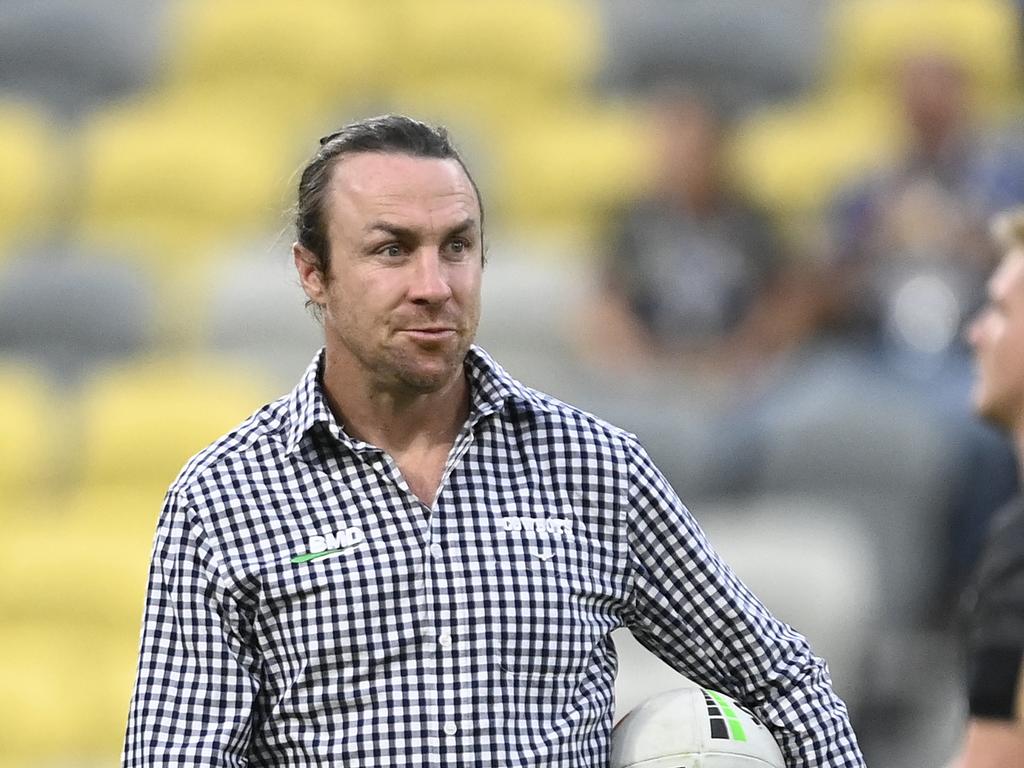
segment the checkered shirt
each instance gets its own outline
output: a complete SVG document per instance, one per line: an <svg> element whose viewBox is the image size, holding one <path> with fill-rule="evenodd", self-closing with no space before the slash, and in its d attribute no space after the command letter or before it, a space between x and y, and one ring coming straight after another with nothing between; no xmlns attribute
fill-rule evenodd
<svg viewBox="0 0 1024 768"><path fill-rule="evenodd" d="M825 666L795 631L772 617L713 552L699 527L632 435L512 380L483 350L473 347L466 358L472 412L452 447L433 508L419 502L386 452L346 435L329 410L322 391L322 351L296 388L191 459L169 490L157 529L142 628L140 658L123 755L123 766L344 766L348 768L481 767L605 768L608 764L616 657L610 632L625 625L654 653L694 681L731 694L771 727L791 766L863 766L845 707L833 693Z"/></svg>

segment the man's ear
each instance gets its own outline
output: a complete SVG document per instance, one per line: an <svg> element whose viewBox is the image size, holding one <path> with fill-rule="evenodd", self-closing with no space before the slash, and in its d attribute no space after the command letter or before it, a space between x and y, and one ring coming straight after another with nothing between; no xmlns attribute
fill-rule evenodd
<svg viewBox="0 0 1024 768"><path fill-rule="evenodd" d="M296 241L292 247L293 259L301 284L306 295L313 304L323 306L326 302L326 286L323 274L318 265L318 261L314 254Z"/></svg>

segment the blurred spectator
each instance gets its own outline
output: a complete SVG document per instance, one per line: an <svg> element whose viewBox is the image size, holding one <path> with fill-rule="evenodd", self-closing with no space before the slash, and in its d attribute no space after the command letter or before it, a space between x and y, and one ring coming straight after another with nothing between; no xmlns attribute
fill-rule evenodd
<svg viewBox="0 0 1024 768"><path fill-rule="evenodd" d="M591 311L587 324L590 355L607 365L681 365L690 373L731 373L756 367L773 353L792 345L809 325L810 307L789 264L771 220L732 190L722 165L724 125L712 108L689 92L676 88L663 92L653 105L659 161L657 179L649 196L624 213L611 240L603 280L603 297Z"/></svg>
<svg viewBox="0 0 1024 768"><path fill-rule="evenodd" d="M970 359L960 333L964 323L983 300L985 282L996 256L986 235L987 219L996 211L1024 200L1024 153L1020 143L986 129L972 105L970 75L954 57L935 52L908 57L902 69L899 92L906 130L906 150L893 165L840 193L831 224L834 238L830 281L832 329L838 337L868 354L870 362L904 386L913 388L947 430L961 470L954 482L949 512L951 529L950 578L957 585L971 567L991 513L1011 495L1016 482L1016 466L1009 443L972 419L964 406L970 379Z"/></svg>
<svg viewBox="0 0 1024 768"><path fill-rule="evenodd" d="M986 221L994 212L1024 200L1024 150L985 130L972 107L969 74L955 58L937 52L908 58L901 73L900 94L906 133L906 150L894 165L840 193L833 218L836 318L842 334L881 349L895 362L916 370L929 361L936 364L945 354L964 354L959 332L962 322L980 303L994 254L986 237Z"/></svg>

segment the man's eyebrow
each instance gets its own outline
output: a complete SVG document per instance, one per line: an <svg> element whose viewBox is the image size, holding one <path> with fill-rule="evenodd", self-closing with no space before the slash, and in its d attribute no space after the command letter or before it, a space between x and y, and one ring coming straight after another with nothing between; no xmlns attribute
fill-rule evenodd
<svg viewBox="0 0 1024 768"><path fill-rule="evenodd" d="M366 232L369 234L376 232L381 232L399 237L407 237L416 233L413 229L394 224L384 221L379 220L371 223L366 227Z"/></svg>
<svg viewBox="0 0 1024 768"><path fill-rule="evenodd" d="M447 233L449 236L454 235L470 233L476 233L479 229L479 223L474 217L469 217L450 228Z"/></svg>
<svg viewBox="0 0 1024 768"><path fill-rule="evenodd" d="M381 220L377 220L369 224L365 229L368 234L379 232L385 233L400 238L408 238L416 235L418 230ZM454 225L445 232L447 236L477 231L480 225L474 217L468 217L462 221Z"/></svg>

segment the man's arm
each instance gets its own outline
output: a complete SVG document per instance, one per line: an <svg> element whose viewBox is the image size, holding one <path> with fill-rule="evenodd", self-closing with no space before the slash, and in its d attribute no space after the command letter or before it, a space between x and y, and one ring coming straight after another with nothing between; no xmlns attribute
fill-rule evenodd
<svg viewBox="0 0 1024 768"><path fill-rule="evenodd" d="M630 547L634 560L633 614L628 623L639 641L676 669L698 683L727 693L755 712L776 737L790 768L861 768L864 764L844 705L833 692L825 663L812 654L805 638L772 616L719 558L688 511L642 449L636 445L631 469L630 496L627 507Z"/></svg>
<svg viewBox="0 0 1024 768"><path fill-rule="evenodd" d="M251 732L253 707L258 686L258 662L244 636L242 616L225 589L221 564L197 518L172 492L167 497L157 531L144 611L137 677L131 703L122 763L125 768L161 766L244 766Z"/></svg>

